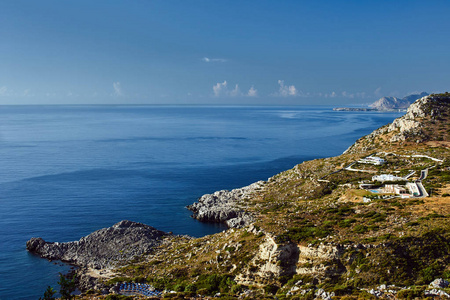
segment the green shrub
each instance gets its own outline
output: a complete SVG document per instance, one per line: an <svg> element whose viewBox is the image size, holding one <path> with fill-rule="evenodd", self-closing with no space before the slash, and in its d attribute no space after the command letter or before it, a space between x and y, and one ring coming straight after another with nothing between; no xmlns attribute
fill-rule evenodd
<svg viewBox="0 0 450 300"><path fill-rule="evenodd" d="M336 285L333 287L332 287L331 291L335 293L336 296L342 296L347 294L351 294L353 289L354 288L345 284L343 285Z"/></svg>
<svg viewBox="0 0 450 300"><path fill-rule="evenodd" d="M425 284L429 283L435 279L440 273L440 267L435 264L432 265L427 267L421 270L419 274L421 274L418 276L420 276L417 282L419 284Z"/></svg>
<svg viewBox="0 0 450 300"><path fill-rule="evenodd" d="M356 225L353 230L356 233L362 234L367 232L368 231L368 227L364 225Z"/></svg>
<svg viewBox="0 0 450 300"><path fill-rule="evenodd" d="M185 292L196 292L197 290L197 288L195 284L188 284L185 288Z"/></svg>
<svg viewBox="0 0 450 300"><path fill-rule="evenodd" d="M231 252L229 253L233 253L235 251L235 247L229 247L231 246L227 247L226 246L225 251Z"/></svg>
<svg viewBox="0 0 450 300"><path fill-rule="evenodd" d="M144 283L146 282L146 278L141 276L136 276L138 277L135 277L131 280L137 283Z"/></svg>
<svg viewBox="0 0 450 300"><path fill-rule="evenodd" d="M397 293L397 297L400 299L407 299L424 298L424 288L414 288L412 289L407 289L401 290Z"/></svg>
<svg viewBox="0 0 450 300"><path fill-rule="evenodd" d="M59 292L61 296L61 299L72 299L73 297L72 293L74 292L76 288L75 283L75 277L69 278L60 273L60 278L58 282L60 286L60 288Z"/></svg>
<svg viewBox="0 0 450 300"><path fill-rule="evenodd" d="M369 237L362 240L364 241L362 242L367 243L373 243L377 241L377 237Z"/></svg>
<svg viewBox="0 0 450 300"><path fill-rule="evenodd" d="M44 297L43 298L39 298L39 300L53 300L57 299L53 296L57 293L56 292L52 287L48 286L48 287L44 293Z"/></svg>
<svg viewBox="0 0 450 300"><path fill-rule="evenodd" d="M293 241L297 242L326 237L333 232L328 227L322 226L317 227L312 225L306 226L289 228L287 233L281 235L277 240L286 241Z"/></svg>
<svg viewBox="0 0 450 300"><path fill-rule="evenodd" d="M199 295L206 295L210 294L209 290L205 288L201 288L203 289L198 289L197 292Z"/></svg>
<svg viewBox="0 0 450 300"><path fill-rule="evenodd" d="M279 288L278 286L274 285L266 285L265 287L264 285L264 290L266 294L271 294L275 295Z"/></svg>
<svg viewBox="0 0 450 300"><path fill-rule="evenodd" d="M177 292L181 292L185 291L185 286L182 284L178 284L174 286L173 290Z"/></svg>
<svg viewBox="0 0 450 300"><path fill-rule="evenodd" d="M223 275L213 274L211 275L201 275L196 283L197 291L199 294L206 295L214 294L218 292L222 293L229 292L232 286L236 284L233 280L231 275Z"/></svg>
<svg viewBox="0 0 450 300"><path fill-rule="evenodd" d="M241 291L242 293L243 287L244 286L237 284L236 284L232 286L230 292L230 293L235 295L240 293Z"/></svg>
<svg viewBox="0 0 450 300"><path fill-rule="evenodd" d="M352 223L356 222L356 220L352 218L347 218L349 219L345 219L339 222L339 227L343 228L350 227Z"/></svg>

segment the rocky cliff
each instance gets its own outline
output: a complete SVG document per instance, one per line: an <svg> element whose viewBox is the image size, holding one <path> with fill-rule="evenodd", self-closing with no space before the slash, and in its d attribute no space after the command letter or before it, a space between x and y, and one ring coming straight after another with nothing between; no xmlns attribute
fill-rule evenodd
<svg viewBox="0 0 450 300"><path fill-rule="evenodd" d="M156 246L160 244L162 238L169 234L144 224L125 220L115 224L111 227L98 230L82 238L78 241L64 243L54 242L47 242L40 238L31 238L26 244L27 250L40 256L52 260L59 260L79 266L85 266L93 268L105 268L114 266L118 261L122 262L130 260L134 257L150 251Z"/></svg>
<svg viewBox="0 0 450 300"><path fill-rule="evenodd" d="M436 124L448 124L450 112L450 94L444 94L442 95L431 95L420 98L408 107L407 113L403 116L394 120L391 124L382 127L374 131L370 134L361 138L343 153L365 152L377 148L384 144L389 144L399 142L408 142L417 143L434 140L448 141L448 132L445 132L444 127L437 128Z"/></svg>

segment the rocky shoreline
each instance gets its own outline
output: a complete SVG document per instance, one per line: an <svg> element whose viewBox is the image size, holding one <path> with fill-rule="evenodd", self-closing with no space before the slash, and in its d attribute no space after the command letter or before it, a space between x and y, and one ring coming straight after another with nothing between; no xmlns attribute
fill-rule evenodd
<svg viewBox="0 0 450 300"><path fill-rule="evenodd" d="M54 242L47 242L41 238L31 238L26 244L27 250L49 260L58 260L81 267L87 267L95 269L111 268L115 266L117 262L121 262L128 261L139 255L150 252L153 248L161 244L162 238L170 234L156 229L150 226L140 223L124 220L108 228L104 228L96 231L82 238L78 241L64 243Z"/></svg>
<svg viewBox="0 0 450 300"><path fill-rule="evenodd" d="M164 243L170 243L170 237L177 236L156 229L148 225L127 220L123 220L110 227L98 230L82 238L78 241L66 242L48 242L40 237L34 237L26 242L26 249L30 252L52 261L57 260L76 266L77 270L71 271L68 276L75 276L77 288L83 292L93 289L103 293L116 292L117 287L108 287L104 282L116 275L112 270L119 265L127 264L135 258L147 253ZM194 213L192 217L202 222L213 222L226 224L228 228L243 228L253 223L253 216L239 205L240 201L247 198L254 192L263 188L265 181L260 181L247 186L231 190L223 190L210 194L205 194L197 200L199 201L185 207Z"/></svg>
<svg viewBox="0 0 450 300"><path fill-rule="evenodd" d="M120 264L125 264L130 262L135 258L150 252L156 247L165 242L165 239L172 237L173 235L156 229L153 227L140 223L124 220L109 227L98 230L84 237L77 241L63 243L55 242L47 242L41 238L32 238L25 244L28 251L48 260L58 260L78 267L78 269L70 272L69 277L75 276L77 288L83 292L92 289L101 291L105 294L112 292L104 282L115 275L112 269Z"/></svg>
<svg viewBox="0 0 450 300"><path fill-rule="evenodd" d="M203 222L209 222L224 223L230 228L241 228L253 223L253 216L245 210L239 203L248 197L257 190L261 190L264 185L264 181L259 181L248 186L231 190L232 191L224 190L218 191L212 194L205 194L197 200L199 201L187 206L187 209L193 212L192 217Z"/></svg>

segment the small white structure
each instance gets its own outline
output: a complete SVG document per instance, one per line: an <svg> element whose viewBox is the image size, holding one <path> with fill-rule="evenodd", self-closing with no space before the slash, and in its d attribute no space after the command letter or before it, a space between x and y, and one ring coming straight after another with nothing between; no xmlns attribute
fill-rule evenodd
<svg viewBox="0 0 450 300"><path fill-rule="evenodd" d="M376 165L381 165L385 163L386 161L383 159L379 157L372 156L368 156L368 157L358 160L359 163L371 164Z"/></svg>
<svg viewBox="0 0 450 300"><path fill-rule="evenodd" d="M376 175L372 177L372 181L378 181L382 182L389 181L401 181L406 180L402 177L398 177L390 174L383 174L379 175Z"/></svg>
<svg viewBox="0 0 450 300"><path fill-rule="evenodd" d="M372 200L370 198L364 197L363 198L363 202L366 203L370 203Z"/></svg>

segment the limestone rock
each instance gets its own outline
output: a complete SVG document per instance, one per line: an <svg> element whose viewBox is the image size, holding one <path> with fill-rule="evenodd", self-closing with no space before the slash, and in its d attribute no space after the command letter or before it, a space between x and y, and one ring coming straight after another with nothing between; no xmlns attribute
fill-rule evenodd
<svg viewBox="0 0 450 300"><path fill-rule="evenodd" d="M326 300L330 300L335 296L334 292L329 293L324 290L320 288L321 289L316 290L315 295L318 299L319 298Z"/></svg>
<svg viewBox="0 0 450 300"><path fill-rule="evenodd" d="M245 227L246 226L253 222L251 215L242 208L239 207L239 201L249 196L257 189L261 188L264 185L263 180L242 188L234 189L230 191L224 190L218 191L212 194L206 194L199 198L197 202L186 207L193 212L193 218L205 222L210 222L225 223L228 227L237 228Z"/></svg>
<svg viewBox="0 0 450 300"><path fill-rule="evenodd" d="M450 294L449 294L444 291L436 289L431 289L433 290L426 290L424 291L424 295L427 297L431 297L436 296L441 297L450 298Z"/></svg>
<svg viewBox="0 0 450 300"><path fill-rule="evenodd" d="M430 283L430 287L435 288L447 288L449 286L449 282L448 281L441 278L437 278L439 279L436 279Z"/></svg>
<svg viewBox="0 0 450 300"><path fill-rule="evenodd" d="M296 268L296 264L298 260L298 248L296 244L290 243L283 245L278 245L272 237L266 236L264 242L259 245L259 250L249 264L250 268L242 273L237 275L235 279L239 284L250 285L255 284L255 277L259 277L260 281L269 280L285 275L290 275L295 274Z"/></svg>

